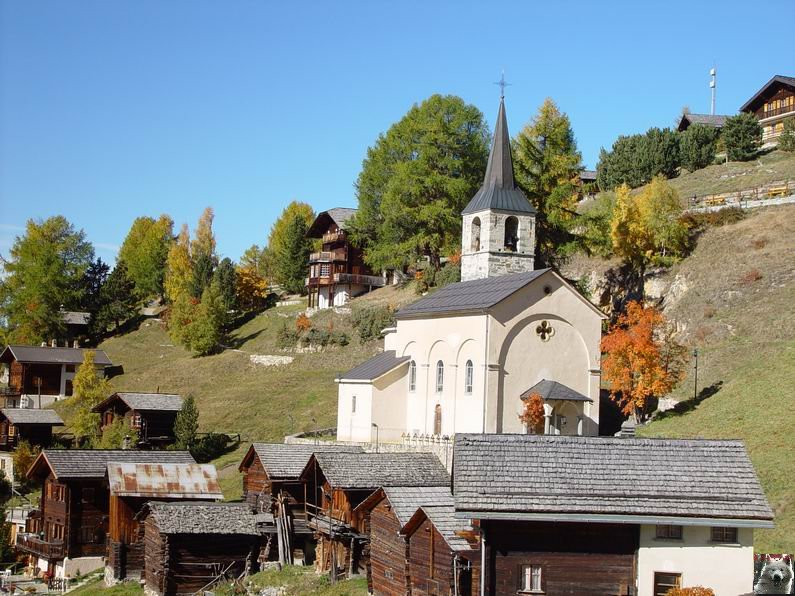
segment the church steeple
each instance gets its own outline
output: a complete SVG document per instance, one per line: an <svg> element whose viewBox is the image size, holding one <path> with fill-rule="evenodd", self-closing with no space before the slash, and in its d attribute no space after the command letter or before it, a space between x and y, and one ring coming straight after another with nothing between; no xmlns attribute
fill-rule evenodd
<svg viewBox="0 0 795 596"><path fill-rule="evenodd" d="M462 281L529 271L534 269L535 219L536 210L516 184L514 176L510 140L503 96L501 95L499 109L483 184L462 212L463 217L461 271ZM503 89L505 84L503 79L500 84Z"/></svg>

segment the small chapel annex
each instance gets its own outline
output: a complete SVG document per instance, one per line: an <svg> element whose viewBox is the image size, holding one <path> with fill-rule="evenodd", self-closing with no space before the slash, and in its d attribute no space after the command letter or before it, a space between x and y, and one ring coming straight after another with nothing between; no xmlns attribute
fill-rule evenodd
<svg viewBox="0 0 795 596"><path fill-rule="evenodd" d="M534 269L535 237L535 209L515 183L505 108L502 97L483 185L463 211L461 271L462 281L445 287L396 312L396 326L385 330L384 351L338 377L337 440L369 442L377 435L381 441L398 441L412 435L452 436L459 433L508 433L527 432L519 418L525 399L536 392L544 398L545 434L595 436L599 427L600 346L603 313L552 269Z"/></svg>

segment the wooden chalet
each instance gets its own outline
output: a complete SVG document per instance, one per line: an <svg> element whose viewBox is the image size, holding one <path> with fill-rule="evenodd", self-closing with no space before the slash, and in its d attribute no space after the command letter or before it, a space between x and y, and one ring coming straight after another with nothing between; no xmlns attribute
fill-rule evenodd
<svg viewBox="0 0 795 596"><path fill-rule="evenodd" d="M328 453L320 452L313 455L300 477L307 483L307 510L310 516L309 527L315 530L318 541L316 564L318 570L336 576L366 574L369 557L369 532L367 511L356 508L376 490L386 486L417 487L450 487L449 474L436 456L429 453Z"/></svg>
<svg viewBox="0 0 795 596"><path fill-rule="evenodd" d="M677 125L677 130L682 133L692 125L701 125L720 130L725 125L726 119L730 116L724 115L696 114L687 112L683 112Z"/></svg>
<svg viewBox="0 0 795 596"><path fill-rule="evenodd" d="M108 463L106 479L109 491L109 523L106 574L116 580L141 578L144 566L144 526L136 517L147 501L154 500L163 502L180 501L223 501L223 494L220 487L215 466L210 464L174 463L127 463Z"/></svg>
<svg viewBox="0 0 795 596"><path fill-rule="evenodd" d="M4 407L15 408L43 408L62 398L72 396L72 383L77 369L83 362L85 350L80 348L57 347L53 340L53 345L31 346L9 345L0 354L0 362L8 368L8 381L7 386L0 388L0 395L4 400ZM104 375L105 369L113 365L105 352L101 350L95 350L95 365L99 374Z"/></svg>
<svg viewBox="0 0 795 596"><path fill-rule="evenodd" d="M415 596L471 596L477 593L480 566L479 537L467 520L456 518L452 493L448 493L437 500L435 504L421 506L401 529L401 533L408 542L408 561L410 581L410 595Z"/></svg>
<svg viewBox="0 0 795 596"><path fill-rule="evenodd" d="M410 565L409 537L401 534L402 529L422 505L442 503L452 505L452 496L449 486L430 486L428 487L384 487L374 492L359 505L355 511L363 514L364 524L368 529L370 538L367 570L368 586L371 593L393 596L411 593L411 577L415 574Z"/></svg>
<svg viewBox="0 0 795 596"><path fill-rule="evenodd" d="M136 518L142 524L145 547L144 578L147 593L161 595L199 594L218 582L240 577L244 573L256 571L260 538L256 516L246 504L191 502L177 502L165 503L150 500Z"/></svg>
<svg viewBox="0 0 795 596"><path fill-rule="evenodd" d="M755 115L763 129L763 142L775 142L784 130L784 121L791 118L795 118L795 77L775 75L740 108L740 112L750 113Z"/></svg>
<svg viewBox="0 0 795 596"><path fill-rule="evenodd" d="M183 400L181 396L173 394L149 393L118 392L113 394L92 409L92 412L100 414L100 428L102 432L119 418L124 419L130 428L138 432L140 446L155 447L162 447L175 442L174 425L177 414L182 409Z"/></svg>
<svg viewBox="0 0 795 596"><path fill-rule="evenodd" d="M487 435L464 434L455 436L453 486L456 517L466 519L480 529L483 548L482 592L486 596L525 594L631 595L646 596L662 594L674 586L707 585L722 594L747 592L750 586L748 572L753 563L753 527L772 527L772 513L741 441L682 440L497 434ZM433 522L435 512L429 507L424 513ZM451 521L449 509L441 519Z"/></svg>
<svg viewBox="0 0 795 596"><path fill-rule="evenodd" d="M338 452L363 453L362 447L330 444L309 445L254 442L250 447L238 468L243 474L243 492L245 501L258 513L272 513L274 520L274 529L268 535L268 541L262 553L266 560L278 560L283 563L291 563L301 560L306 563L312 563L314 559L314 532L308 528L305 504L307 486L300 476L314 452Z"/></svg>
<svg viewBox="0 0 795 596"><path fill-rule="evenodd" d="M195 464L188 451L83 450L57 450L45 449L36 458L26 476L41 486L40 507L31 513L26 524L26 532L17 535L16 546L18 551L29 556L31 567L60 578L72 575L78 570L85 574L102 567L107 553L106 541L109 528L110 498L106 480L108 463L175 464Z"/></svg>
<svg viewBox="0 0 795 596"><path fill-rule="evenodd" d="M309 276L307 280L308 304L310 308L327 308L344 305L349 299L384 285L384 277L373 275L364 261L362 251L350 243L345 229L346 223L356 214L356 209L344 208L335 208L319 213L307 232L307 237L321 240L321 251L311 253L309 263Z"/></svg>
<svg viewBox="0 0 795 596"><path fill-rule="evenodd" d="M1 408L0 413L0 450L9 451L15 449L18 443L24 440L34 446L48 447L52 440L52 430L54 426L60 426L64 424L60 416L53 409L33 409Z"/></svg>
<svg viewBox="0 0 795 596"><path fill-rule="evenodd" d="M73 311L65 311L62 307L61 314L66 330L66 335L65 339L67 343L73 343L77 348L77 341L85 339L88 335L91 318L91 314L87 312Z"/></svg>

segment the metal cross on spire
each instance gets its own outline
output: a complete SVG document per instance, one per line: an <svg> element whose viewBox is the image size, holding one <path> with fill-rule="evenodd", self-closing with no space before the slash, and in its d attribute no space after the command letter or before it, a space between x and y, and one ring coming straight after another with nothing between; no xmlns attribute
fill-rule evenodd
<svg viewBox="0 0 795 596"><path fill-rule="evenodd" d="M493 84L500 86L501 90L500 98L504 100L504 91L506 86L510 86L511 84L505 81L504 71L503 69L501 76L501 79Z"/></svg>

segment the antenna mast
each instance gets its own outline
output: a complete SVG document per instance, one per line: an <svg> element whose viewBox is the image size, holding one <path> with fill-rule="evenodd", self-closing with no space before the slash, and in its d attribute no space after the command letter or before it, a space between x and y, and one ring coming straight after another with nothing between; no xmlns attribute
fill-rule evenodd
<svg viewBox="0 0 795 596"><path fill-rule="evenodd" d="M716 68L714 67L710 69L710 73L711 103L711 115L715 115L716 99Z"/></svg>

